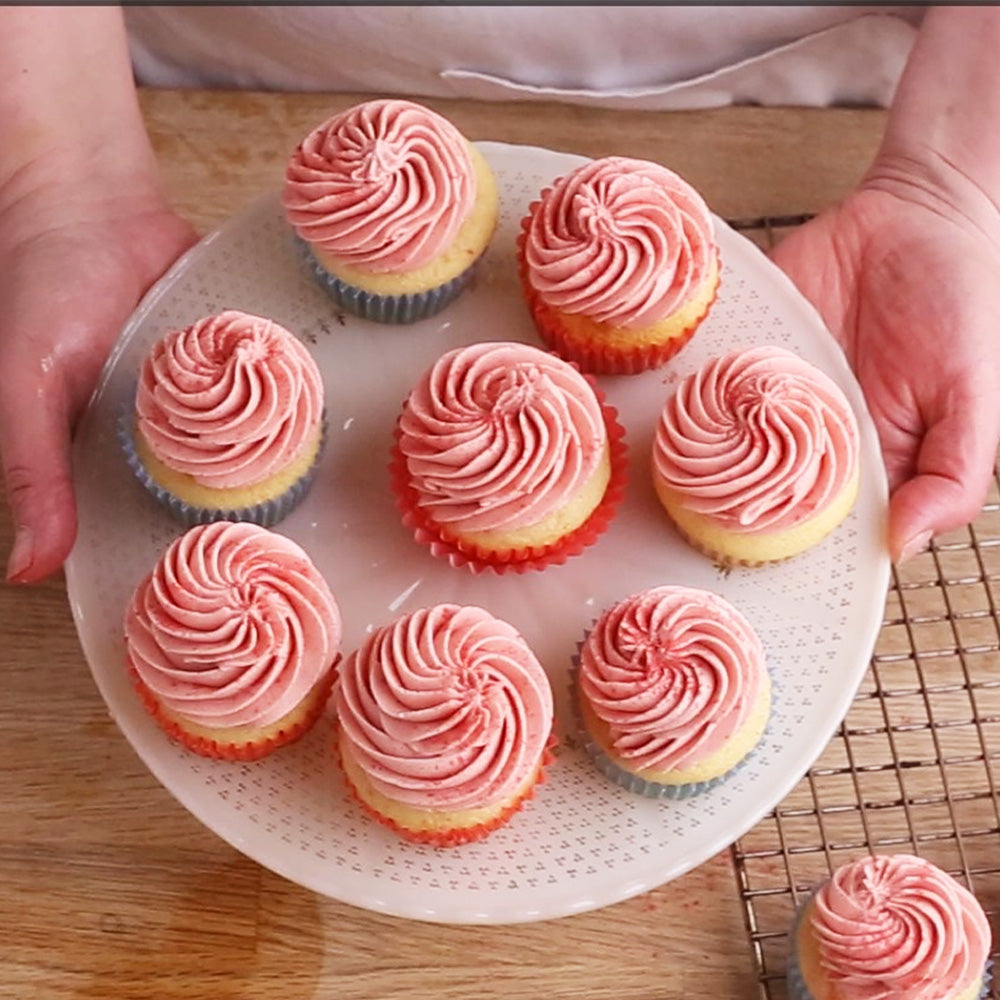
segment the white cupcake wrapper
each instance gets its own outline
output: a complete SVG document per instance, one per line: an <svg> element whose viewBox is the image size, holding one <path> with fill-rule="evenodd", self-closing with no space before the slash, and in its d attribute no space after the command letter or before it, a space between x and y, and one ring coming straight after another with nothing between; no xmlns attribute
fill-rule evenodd
<svg viewBox="0 0 1000 1000"><path fill-rule="evenodd" d="M800 905L796 914L790 934L790 942L789 955L786 968L786 987L788 1000L816 1000L806 984L798 960L798 953L796 945L800 924L807 905L813 897L811 893ZM983 970L982 984L977 1000L987 1000L992 995L993 965L992 959L988 959Z"/></svg>
<svg viewBox="0 0 1000 1000"><path fill-rule="evenodd" d="M663 800L680 800L697 796L726 782L752 760L758 749L769 738L777 685L771 677L771 705L767 724L756 745L728 771L710 780L673 785L648 781L626 770L612 760L599 744L593 740L585 726L580 708L578 694L579 654L584 642L580 641L572 661L570 672L570 700L578 734L581 738L583 747L600 772L616 784L630 792L647 798Z"/></svg>
<svg viewBox="0 0 1000 1000"><path fill-rule="evenodd" d="M127 463L140 483L176 520L187 527L219 521L240 521L253 523L263 527L271 527L285 518L303 499L313 483L326 445L327 429L325 413L323 419L320 445L315 459L309 469L282 495L248 507L238 508L208 508L195 506L177 497L153 479L137 453L134 437L134 410L127 406L120 415L117 424L117 435Z"/></svg>
<svg viewBox="0 0 1000 1000"><path fill-rule="evenodd" d="M314 256L306 243L301 238L295 237L298 248L312 275L326 290L333 300L345 310L364 319L385 324L403 325L413 323L438 313L454 300L471 281L476 267L475 263L447 283L424 292L395 295L380 295L364 291L340 280L325 269Z"/></svg>

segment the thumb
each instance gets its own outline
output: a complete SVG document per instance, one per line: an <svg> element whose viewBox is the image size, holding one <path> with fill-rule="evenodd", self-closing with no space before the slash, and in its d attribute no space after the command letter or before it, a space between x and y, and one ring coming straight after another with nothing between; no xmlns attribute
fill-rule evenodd
<svg viewBox="0 0 1000 1000"><path fill-rule="evenodd" d="M76 513L73 495L70 455L70 427L64 391L53 385L52 379L40 373L8 379L0 397L0 446L6 491L15 527L15 536L7 567L7 581L22 583L36 582L56 571L71 551L76 532Z"/></svg>
<svg viewBox="0 0 1000 1000"><path fill-rule="evenodd" d="M890 502L890 551L894 562L901 562L926 548L933 534L966 525L979 514L991 483L1000 435L1000 421L995 413L992 420L983 419L983 413L971 420L976 408L970 405L965 413L952 413L938 421L927 430L921 443L916 465L916 475L896 488Z"/></svg>

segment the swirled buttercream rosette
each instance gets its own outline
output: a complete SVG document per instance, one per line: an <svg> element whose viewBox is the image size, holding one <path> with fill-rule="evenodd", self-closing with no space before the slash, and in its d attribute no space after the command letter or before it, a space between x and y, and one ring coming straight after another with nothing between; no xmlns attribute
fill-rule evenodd
<svg viewBox="0 0 1000 1000"><path fill-rule="evenodd" d="M341 637L340 611L330 589L302 548L286 537L249 523L216 522L191 528L171 544L133 594L124 622L127 665L145 707L169 736L202 756L234 760L256 760L302 736L321 715L332 686Z"/></svg>
<svg viewBox="0 0 1000 1000"><path fill-rule="evenodd" d="M829 996L841 1000L975 1000L992 994L991 929L979 902L966 888L931 862L908 854L869 856L841 866L798 909L793 928L787 977L790 1000L823 1000Z"/></svg>
<svg viewBox="0 0 1000 1000"><path fill-rule="evenodd" d="M282 204L312 273L342 308L366 319L386 323L410 323L431 316L446 306L466 287L496 225L498 207L495 180L482 155L442 116L409 100L370 100L332 116L306 136L291 156L286 171Z"/></svg>
<svg viewBox="0 0 1000 1000"><path fill-rule="evenodd" d="M551 758L553 703L548 677L516 629L479 607L445 604L412 612L375 631L339 668L334 697L338 725L336 753L351 793L369 815L406 839L443 847L478 841L505 823L531 798Z"/></svg>
<svg viewBox="0 0 1000 1000"><path fill-rule="evenodd" d="M324 392L320 371L306 348L294 335L270 319L231 309L167 334L150 349L142 364L133 407L121 414L117 433L128 464L139 481L178 521L189 526L223 520L250 521L266 527L278 523L303 499L312 484L325 443Z"/></svg>
<svg viewBox="0 0 1000 1000"><path fill-rule="evenodd" d="M770 717L771 684L759 638L746 618L719 595L693 588L666 585L629 596L605 611L589 629L572 664L571 675L572 702L586 751L603 774L625 790L653 799L680 799L703 793L728 779L749 760L765 732Z"/></svg>
<svg viewBox="0 0 1000 1000"><path fill-rule="evenodd" d="M442 356L411 392L396 425L390 463L391 483L404 522L432 553L472 572L519 573L562 563L595 542L610 524L624 493L627 459L623 427L592 379L555 355L527 345L510 342L487 342L451 351Z"/></svg>
<svg viewBox="0 0 1000 1000"><path fill-rule="evenodd" d="M577 363L582 370L600 374L635 374L664 364L688 342L716 300L721 266L711 216L701 197L683 179L657 163L620 157L609 157L587 163L544 190L523 218L517 244L520 280L529 309L542 339L561 356Z"/></svg>

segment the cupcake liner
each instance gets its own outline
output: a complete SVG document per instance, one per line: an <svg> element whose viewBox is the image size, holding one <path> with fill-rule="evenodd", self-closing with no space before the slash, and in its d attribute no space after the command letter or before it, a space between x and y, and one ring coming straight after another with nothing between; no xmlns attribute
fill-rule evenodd
<svg viewBox="0 0 1000 1000"><path fill-rule="evenodd" d="M244 508L209 508L196 506L176 496L153 479L135 449L134 412L129 406L120 414L117 426L117 435L127 463L140 483L176 520L187 527L219 521L236 521L251 522L263 527L271 527L285 518L306 496L316 476L325 449L327 437L327 423L324 413L320 443L315 459L308 470L280 496Z"/></svg>
<svg viewBox="0 0 1000 1000"><path fill-rule="evenodd" d="M594 390L599 402L607 429L611 466L609 483L600 502L584 523L555 542L542 546L532 546L498 553L484 550L473 544L445 538L438 527L419 506L419 496L410 484L405 458L399 447L399 427L397 421L390 461L391 484L404 524L411 529L417 542L428 546L435 557L446 559L454 567L467 569L477 574L488 570L500 575L509 572L522 573L562 564L596 542L610 524L624 496L627 465L627 448L624 438L624 431L614 407L607 403L591 377L585 376Z"/></svg>
<svg viewBox="0 0 1000 1000"><path fill-rule="evenodd" d="M492 820L468 826L436 831L414 830L404 826L380 812L363 798L344 767L338 739L334 739L334 753L349 792L352 798L368 816L399 836L411 842L436 847L453 847L480 841L497 829L507 824L534 796L536 789L547 781L546 768L555 761L552 751L556 741L553 734L543 752L535 779Z"/></svg>
<svg viewBox="0 0 1000 1000"><path fill-rule="evenodd" d="M786 967L786 985L788 1000L817 1000L806 984L799 964L797 944L799 927L807 905L813 897L811 893L800 905L796 913L790 936L789 954ZM988 1000L992 995L993 961L989 958L984 967L981 988L977 996L979 1000Z"/></svg>
<svg viewBox="0 0 1000 1000"><path fill-rule="evenodd" d="M586 343L570 337L557 310L543 301L531 284L527 274L524 251L527 228L531 218L530 214L522 220L522 228L517 240L519 275L528 307L537 330L545 343L563 358L574 362L584 371L596 374L637 374L662 366L679 352L690 340L715 303L721 281L721 260L716 249L717 275L711 298L702 313L678 334L664 341L652 344L631 346L610 346L595 339Z"/></svg>
<svg viewBox="0 0 1000 1000"><path fill-rule="evenodd" d="M746 755L725 773L707 781L670 785L646 780L615 763L591 735L585 724L579 703L578 682L580 649L584 643L581 639L571 662L570 675L570 701L577 731L580 735L583 748L600 772L617 785L632 793L648 798L663 800L680 800L697 796L726 782L751 761L770 736L774 713L774 706L779 687L768 670L768 675L771 681L771 701L767 722L759 739Z"/></svg>
<svg viewBox="0 0 1000 1000"><path fill-rule="evenodd" d="M398 325L410 324L434 315L451 303L471 281L476 267L476 261L458 275L440 286L421 292L396 295L381 295L368 292L344 282L325 269L300 237L295 237L300 251L313 277L340 307L358 317L378 323Z"/></svg>
<svg viewBox="0 0 1000 1000"><path fill-rule="evenodd" d="M143 681L133 666L128 667L135 688L147 711L168 737L200 756L214 759L249 762L262 759L277 749L295 742L307 733L323 714L336 676L335 662L326 675L308 694L308 699L319 693L305 716L297 722L270 737L239 743L220 741L190 732L174 719L166 715L159 700Z"/></svg>

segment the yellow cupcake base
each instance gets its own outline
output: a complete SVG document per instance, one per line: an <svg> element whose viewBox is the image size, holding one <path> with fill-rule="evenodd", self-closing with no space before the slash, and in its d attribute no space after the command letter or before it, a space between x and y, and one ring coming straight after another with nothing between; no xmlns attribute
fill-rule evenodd
<svg viewBox="0 0 1000 1000"><path fill-rule="evenodd" d="M446 525L440 525L441 536L448 541L473 546L481 552L491 555L501 555L554 544L584 524L602 501L611 478L610 448L606 444L603 456L596 470L578 492L566 505L535 524L509 531L498 530L474 532L459 532Z"/></svg>
<svg viewBox="0 0 1000 1000"><path fill-rule="evenodd" d="M154 454L148 442L130 417L119 422L119 434L128 464L146 489L180 521L188 525L200 524L222 519L245 520L267 527L278 522L292 510L308 491L318 467L318 460L324 444L325 428L320 424L310 437L303 452L296 459L277 474L250 486L236 489L216 489L199 484L192 476L170 468Z"/></svg>
<svg viewBox="0 0 1000 1000"><path fill-rule="evenodd" d="M771 685L769 676L765 673L760 691L751 712L743 724L723 746L706 758L687 767L666 771L635 768L632 763L618 755L613 746L610 726L598 716L577 684L577 702L583 727L592 740L599 757L604 757L602 770L620 784L649 797L685 797L707 789L720 782L747 758L761 740L770 718L771 702Z"/></svg>
<svg viewBox="0 0 1000 1000"><path fill-rule="evenodd" d="M354 758L351 747L341 729L338 733L336 749L339 761L350 790L366 812L383 825L409 840L445 847L478 841L507 822L533 794L535 788L544 778L544 766L550 756L548 749L527 782L511 796L496 803L477 808L460 810L440 810L422 809L397 801L380 792Z"/></svg>
<svg viewBox="0 0 1000 1000"><path fill-rule="evenodd" d="M215 759L251 761L261 759L280 747L296 741L312 728L324 710L333 685L335 663L295 707L274 723L262 726L248 725L229 727L215 727L204 725L174 710L167 708L152 690L142 682L134 667L129 667L137 690L148 712L168 736L199 755Z"/></svg>
<svg viewBox="0 0 1000 1000"><path fill-rule="evenodd" d="M723 566L757 566L785 560L818 544L845 519L853 507L858 493L860 477L858 471L825 509L791 528L756 532L739 532L721 527L710 516L695 512L686 507L682 495L664 484L654 473L654 486L660 502L685 540L699 551Z"/></svg>
<svg viewBox="0 0 1000 1000"><path fill-rule="evenodd" d="M718 259L713 256L711 269L692 298L677 311L659 322L642 328L628 329L593 320L585 316L552 309L553 314L558 317L562 337L566 345L575 349L599 347L612 353L659 347L685 334L703 319L714 299L719 281Z"/></svg>

